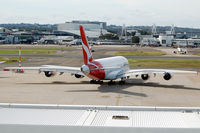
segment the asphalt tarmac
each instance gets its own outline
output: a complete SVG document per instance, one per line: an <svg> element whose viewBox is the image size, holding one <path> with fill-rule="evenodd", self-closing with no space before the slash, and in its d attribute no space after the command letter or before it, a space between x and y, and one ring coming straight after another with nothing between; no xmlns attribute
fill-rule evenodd
<svg viewBox="0 0 200 133"><path fill-rule="evenodd" d="M179 106L188 107L200 107L200 75L174 75L172 80L166 82L160 74L155 77L151 77L148 81L145 82L139 78L133 77L127 81L125 85L120 85L117 83L109 86L106 81L103 85L94 84L90 84L90 79L86 78L78 79L68 74L60 75L50 78L45 77L43 73L40 74L36 71L27 71L23 74L19 74L10 72L6 72L0 71L0 103L20 103L43 104L58 104L81 105L92 105L135 106L170 106L175 107ZM28 60L22 63L23 66L38 66L47 64L79 67L83 64L82 53L80 46L74 50L68 50L63 52L59 52L55 55L23 55L23 57L28 57ZM154 57L139 57L131 56L131 58L137 58L182 59L200 59L200 57L191 55L171 55L173 49L167 49L168 53L166 56ZM99 52L98 50L93 54L95 58L100 58L112 56L114 51L108 48L100 47ZM7 66L16 66L19 64L17 63L10 63L0 64L0 70ZM19 56L17 55L1 55L0 56ZM165 51L162 47L161 49Z"/></svg>
<svg viewBox="0 0 200 133"><path fill-rule="evenodd" d="M108 85L106 81L103 85L94 84L90 84L90 79L86 78L78 79L68 74L60 75L50 78L45 77L43 73L39 74L35 71L27 71L23 74L19 74L10 72L6 72L0 71L0 103L18 103L41 104L58 104L81 105L100 105L123 106L170 106L174 107L178 106L185 107L195 107L200 106L200 75L175 75L171 81L165 81L162 77L162 75L158 75L157 77L153 77L149 80L145 82L139 78L132 77L129 81L128 79L125 85L121 85L117 82L112 85Z"/></svg>

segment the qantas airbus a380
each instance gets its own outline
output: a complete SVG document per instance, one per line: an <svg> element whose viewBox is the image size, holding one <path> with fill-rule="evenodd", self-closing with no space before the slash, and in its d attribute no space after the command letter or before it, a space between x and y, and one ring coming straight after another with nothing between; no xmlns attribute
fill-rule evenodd
<svg viewBox="0 0 200 133"><path fill-rule="evenodd" d="M162 74L164 79L166 80L170 80L171 79L173 74L178 73L188 73L197 74L197 72L193 71L182 71L178 70L158 69L138 69L130 70L128 61L125 57L121 56L112 57L94 60L92 56L91 48L90 47L87 40L83 26L80 26L80 31L82 42L82 47L84 60L84 64L80 67L70 67L60 66L44 65L40 67L24 67L20 68L18 67L8 67L4 69L4 71L17 70L15 69L33 70L37 70L40 72L44 72L46 77L50 77L55 75L55 73L59 73L61 74L65 73L69 73L73 75L77 78L82 78L86 76L90 78L91 79L91 83L103 83L103 80L108 80L112 81L108 83L110 83L114 80L121 79L120 83L125 83L125 80L131 77L132 76L137 76L135 77L142 76L140 77L144 80L148 80L151 76L151 75Z"/></svg>

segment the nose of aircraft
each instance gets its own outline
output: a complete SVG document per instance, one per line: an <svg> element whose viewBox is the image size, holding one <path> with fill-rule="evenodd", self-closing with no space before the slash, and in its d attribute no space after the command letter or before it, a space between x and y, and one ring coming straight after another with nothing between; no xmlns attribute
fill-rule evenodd
<svg viewBox="0 0 200 133"><path fill-rule="evenodd" d="M88 66L87 65L83 65L81 68L81 70L84 74L88 75L90 72L90 70Z"/></svg>

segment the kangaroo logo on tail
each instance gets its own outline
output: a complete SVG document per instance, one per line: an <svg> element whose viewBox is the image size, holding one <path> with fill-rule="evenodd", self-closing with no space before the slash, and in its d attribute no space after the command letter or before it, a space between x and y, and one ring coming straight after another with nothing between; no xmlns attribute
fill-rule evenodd
<svg viewBox="0 0 200 133"><path fill-rule="evenodd" d="M80 33L82 41L82 47L84 59L84 64L88 64L88 63L93 61L93 59L90 47L87 40L83 26L80 26Z"/></svg>

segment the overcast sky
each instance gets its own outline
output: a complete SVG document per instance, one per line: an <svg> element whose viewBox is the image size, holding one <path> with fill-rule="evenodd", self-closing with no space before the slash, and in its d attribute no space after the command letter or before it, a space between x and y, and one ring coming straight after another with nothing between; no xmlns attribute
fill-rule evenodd
<svg viewBox="0 0 200 133"><path fill-rule="evenodd" d="M177 26L188 27L196 27L200 28L200 0L0 0L0 23L27 23L54 24L63 23L67 21L76 20L87 20L104 21L110 24L123 25L121 24L132 25L153 25L153 24L165 26L166 25L171 25L173 24Z"/></svg>

